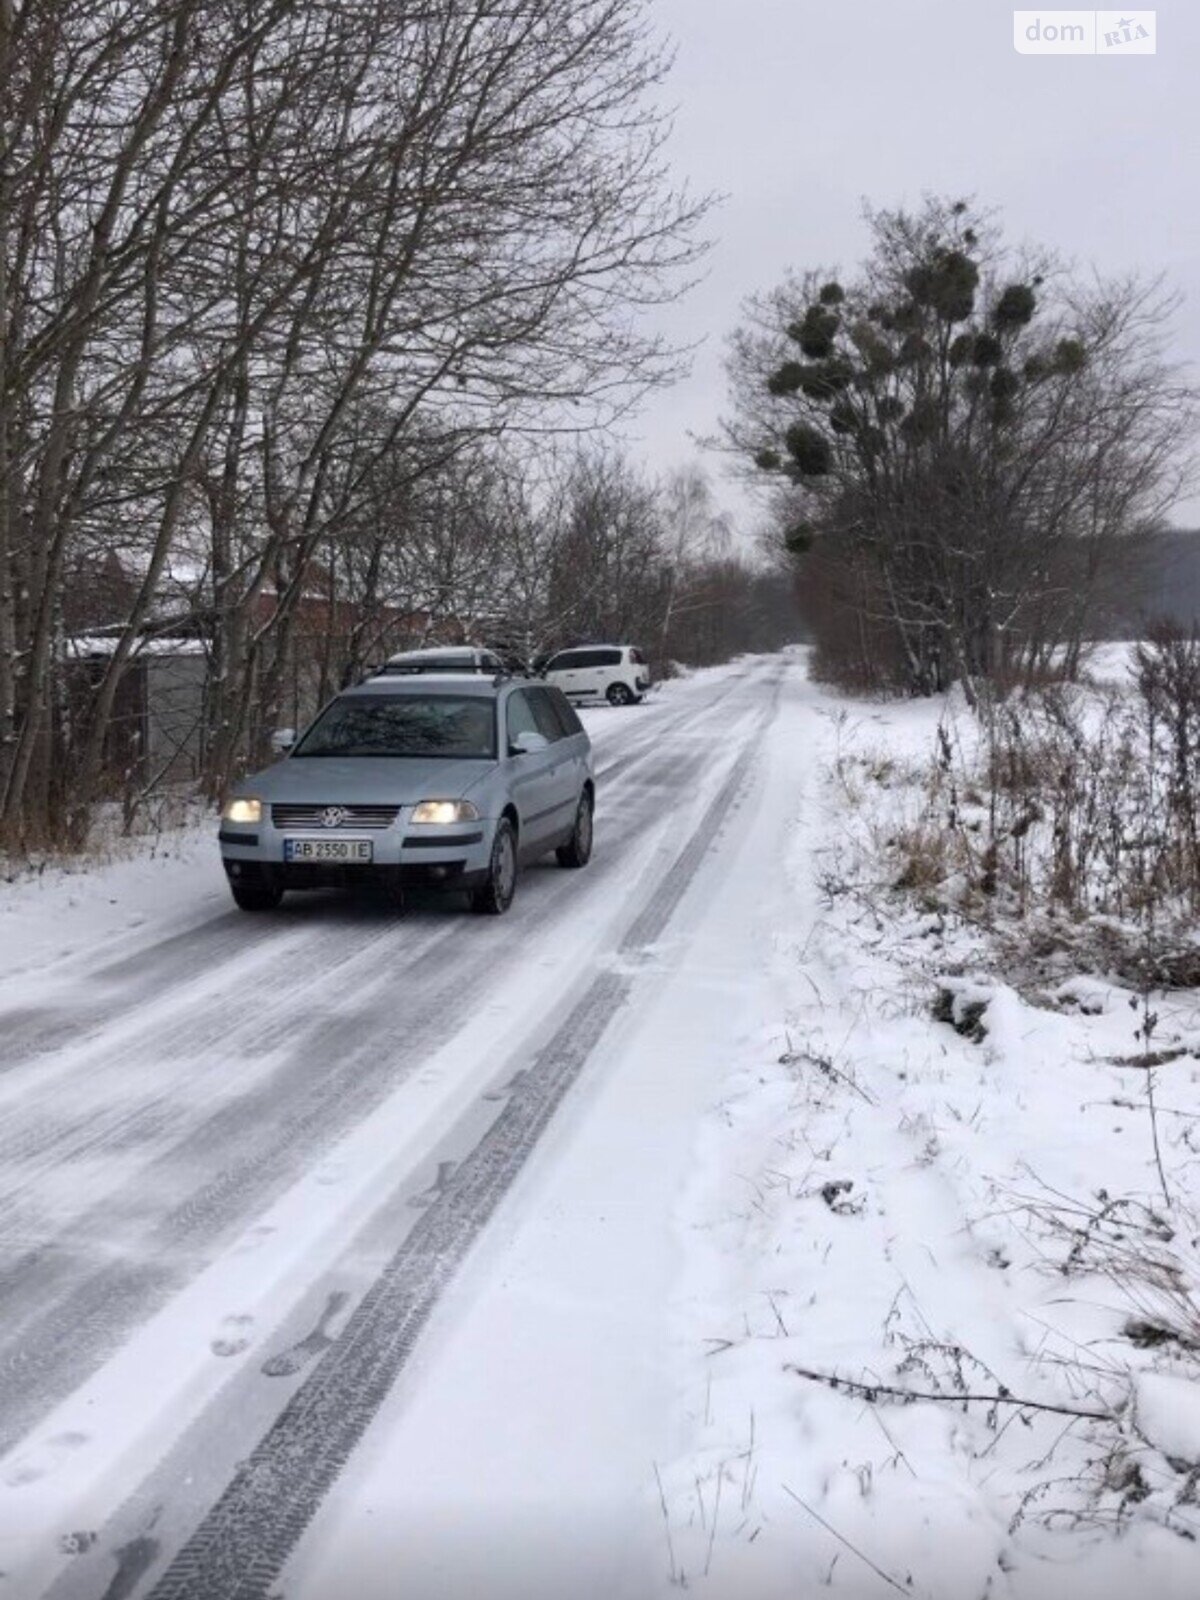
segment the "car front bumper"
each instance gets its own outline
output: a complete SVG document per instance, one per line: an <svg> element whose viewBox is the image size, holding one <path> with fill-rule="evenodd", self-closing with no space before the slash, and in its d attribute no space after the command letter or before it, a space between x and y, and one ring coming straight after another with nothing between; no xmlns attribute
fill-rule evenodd
<svg viewBox="0 0 1200 1600"><path fill-rule="evenodd" d="M278 829L270 822L268 807L261 823L253 825L223 823L218 836L224 869L230 882L288 889L310 889L364 885L421 885L470 888L483 881L488 869L495 821L479 821L449 826L412 826L405 808L389 828L375 830L347 828L336 830ZM285 860L285 839L368 840L373 848L370 862L294 861Z"/></svg>

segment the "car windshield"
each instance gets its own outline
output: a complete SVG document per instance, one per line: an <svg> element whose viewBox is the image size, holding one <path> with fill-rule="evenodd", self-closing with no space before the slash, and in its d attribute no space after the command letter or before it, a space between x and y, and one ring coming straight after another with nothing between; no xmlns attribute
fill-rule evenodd
<svg viewBox="0 0 1200 1600"><path fill-rule="evenodd" d="M305 735L294 753L295 757L399 757L488 759L495 757L495 713L493 701L487 698L443 695L367 696L350 696L334 701Z"/></svg>

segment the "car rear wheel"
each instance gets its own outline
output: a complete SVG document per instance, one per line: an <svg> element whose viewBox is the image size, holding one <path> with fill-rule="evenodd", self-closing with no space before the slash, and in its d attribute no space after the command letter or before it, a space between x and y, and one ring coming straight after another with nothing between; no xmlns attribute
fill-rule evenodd
<svg viewBox="0 0 1200 1600"><path fill-rule="evenodd" d="M591 858L594 831L593 820L593 801L590 791L584 790L578 804L573 832L568 843L557 849L556 856L560 865L567 868L583 868Z"/></svg>
<svg viewBox="0 0 1200 1600"><path fill-rule="evenodd" d="M517 870L517 856L516 835L508 819L501 819L497 826L485 883L471 895L472 910L487 915L501 915L509 909L515 894Z"/></svg>
<svg viewBox="0 0 1200 1600"><path fill-rule="evenodd" d="M231 892L237 908L249 912L258 912L276 909L280 905L284 891L275 887L254 886L239 884L230 884Z"/></svg>
<svg viewBox="0 0 1200 1600"><path fill-rule="evenodd" d="M621 707L633 704L636 698L628 686L621 682L615 682L609 686L606 696L609 703L615 707Z"/></svg>

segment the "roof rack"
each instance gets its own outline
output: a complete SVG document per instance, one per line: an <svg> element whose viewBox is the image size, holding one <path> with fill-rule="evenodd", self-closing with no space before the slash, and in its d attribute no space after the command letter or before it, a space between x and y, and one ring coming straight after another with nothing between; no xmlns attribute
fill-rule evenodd
<svg viewBox="0 0 1200 1600"><path fill-rule="evenodd" d="M514 679L520 679L532 681L540 679L541 675L527 667L515 668L506 668L492 676L493 686L498 687L505 682Z"/></svg>
<svg viewBox="0 0 1200 1600"><path fill-rule="evenodd" d="M444 658L439 660L399 662L386 662L374 672L373 676L406 676L464 674L486 676L491 670L478 661L458 660Z"/></svg>

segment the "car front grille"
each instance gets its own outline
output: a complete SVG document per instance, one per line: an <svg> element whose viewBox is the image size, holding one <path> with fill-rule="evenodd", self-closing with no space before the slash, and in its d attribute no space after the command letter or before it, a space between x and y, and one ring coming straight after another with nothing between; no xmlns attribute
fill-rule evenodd
<svg viewBox="0 0 1200 1600"><path fill-rule="evenodd" d="M278 829L300 829L331 830L335 828L350 828L362 830L384 830L393 825L400 811L399 805L341 805L331 802L327 804L273 804L271 810L273 826ZM337 821L330 820L333 813L341 813Z"/></svg>

